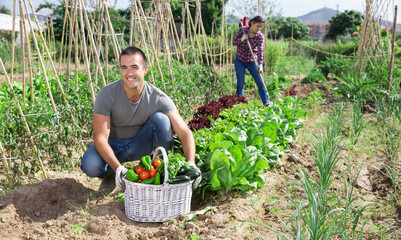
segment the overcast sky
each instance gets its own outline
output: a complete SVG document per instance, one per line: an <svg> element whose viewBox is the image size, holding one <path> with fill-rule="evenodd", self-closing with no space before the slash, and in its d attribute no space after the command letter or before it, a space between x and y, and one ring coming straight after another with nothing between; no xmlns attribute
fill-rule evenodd
<svg viewBox="0 0 401 240"><path fill-rule="evenodd" d="M321 8L326 7L342 12L346 10L357 10L363 13L365 8L365 0L276 0L280 7L282 15L286 17L296 17L304 15L312 11L317 10ZM377 0L373 2L378 2L382 3L384 2L389 3L386 16L385 10L382 10L380 15L385 19L393 21L394 11L394 5L401 5L401 0ZM125 8L129 6L129 0L108 0L109 6L113 6L116 8ZM0 6L5 6L12 11L12 4L13 0L0 0ZM44 3L46 1L51 2L58 3L58 0L31 0L35 9L40 3ZM227 4L229 5L235 2L239 2L243 0L226 0ZM401 23L401 13L397 13L397 23ZM96 2L96 0L85 0L88 2ZM257 6L258 0L252 0ZM212 0L204 0L207 1L214 1ZM17 1L18 6L18 0Z"/></svg>

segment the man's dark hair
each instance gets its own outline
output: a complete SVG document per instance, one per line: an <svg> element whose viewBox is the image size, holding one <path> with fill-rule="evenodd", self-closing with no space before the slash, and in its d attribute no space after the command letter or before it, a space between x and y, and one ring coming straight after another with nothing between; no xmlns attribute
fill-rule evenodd
<svg viewBox="0 0 401 240"><path fill-rule="evenodd" d="M142 57L143 61L143 67L146 67L147 65L147 59L143 51L137 47L131 46L129 47L128 47L122 51L119 57L119 61L121 61L121 57L124 55L140 55Z"/></svg>
<svg viewBox="0 0 401 240"><path fill-rule="evenodd" d="M249 27L254 23L265 23L265 20L260 16L256 16L250 20L249 23Z"/></svg>

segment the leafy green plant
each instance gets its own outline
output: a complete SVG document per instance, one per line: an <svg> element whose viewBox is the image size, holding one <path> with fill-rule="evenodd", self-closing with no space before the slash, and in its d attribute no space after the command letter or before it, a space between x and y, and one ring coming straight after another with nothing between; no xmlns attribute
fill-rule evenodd
<svg viewBox="0 0 401 240"><path fill-rule="evenodd" d="M268 70L268 73L271 74L275 72L277 68L278 64L287 53L288 51L288 45L286 42L282 41L278 41L266 40L266 46L264 49L265 62L267 66Z"/></svg>
<svg viewBox="0 0 401 240"><path fill-rule="evenodd" d="M358 102L353 102L352 105L353 112L352 117L351 127L352 129L351 135L352 143L355 145L361 137L362 131L366 126L366 124L363 119L363 114L362 109L363 105L362 102Z"/></svg>
<svg viewBox="0 0 401 240"><path fill-rule="evenodd" d="M352 75L348 73L344 78L337 76L336 75L336 79L341 83L335 90L337 91L345 97L351 99L358 99L360 100L369 98L372 93L371 89L377 86L377 82L373 79L369 79L366 74L362 73L359 77L357 72L356 72Z"/></svg>
<svg viewBox="0 0 401 240"><path fill-rule="evenodd" d="M322 82L326 81L326 79L324 75L321 70L322 69L316 68L310 72L301 82L302 83Z"/></svg>
<svg viewBox="0 0 401 240"><path fill-rule="evenodd" d="M322 95L323 93L320 89L316 89L311 92L304 98L304 104L309 108L313 108L323 103Z"/></svg>
<svg viewBox="0 0 401 240"><path fill-rule="evenodd" d="M73 228L75 234L79 236L82 235L82 234L84 227L89 223L87 222L82 222L84 223L80 223L73 225L70 226Z"/></svg>
<svg viewBox="0 0 401 240"><path fill-rule="evenodd" d="M340 57L336 55L334 55L321 62L319 66L326 79L327 77L328 79L329 74L333 74L335 76L340 76L346 71L349 69L349 64L344 57Z"/></svg>
<svg viewBox="0 0 401 240"><path fill-rule="evenodd" d="M246 191L263 187L265 183L261 173L269 169L274 164L278 162L287 144L295 141L297 131L302 125L302 120L307 114L298 98L292 97L287 97L274 102L273 107L264 108L259 100L253 100L245 104L237 104L233 108L223 110L218 118L213 122L211 127L206 129L201 129L194 133L197 153L196 159L203 173L203 177L200 187L209 188L220 193L226 193L235 189Z"/></svg>

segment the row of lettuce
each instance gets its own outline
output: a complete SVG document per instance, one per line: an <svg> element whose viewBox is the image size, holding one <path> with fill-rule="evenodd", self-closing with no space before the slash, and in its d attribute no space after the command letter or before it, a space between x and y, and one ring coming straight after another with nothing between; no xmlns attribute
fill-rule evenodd
<svg viewBox="0 0 401 240"><path fill-rule="evenodd" d="M302 127L303 122L308 113L305 109L302 102L298 97L288 96L275 102L269 107L264 107L260 101L256 99L252 100L247 103L241 103L227 109L222 110L219 116L214 120L210 118L212 122L210 128L204 128L194 131L194 135L196 146L196 161L202 172L203 176L199 189L214 191L223 194L235 190L249 191L259 189L263 187L265 183L263 173L273 168L279 162L281 157L288 148L289 144L296 140L298 130Z"/></svg>

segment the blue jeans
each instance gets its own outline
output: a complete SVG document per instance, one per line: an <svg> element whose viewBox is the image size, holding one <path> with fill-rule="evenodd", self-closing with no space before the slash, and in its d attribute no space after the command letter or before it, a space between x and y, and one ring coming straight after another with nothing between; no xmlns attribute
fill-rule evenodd
<svg viewBox="0 0 401 240"><path fill-rule="evenodd" d="M144 126L142 126L134 137L127 139L109 139L108 142L120 163L131 161L138 160L143 156L151 154L155 147L155 143L164 143L168 142L172 143L173 139L173 134L170 120L166 114L160 112L156 112L147 121ZM81 160L81 170L90 177L97 177L103 175L111 169L107 163L103 160L97 152L93 143L84 154Z"/></svg>
<svg viewBox="0 0 401 240"><path fill-rule="evenodd" d="M253 62L249 62L247 63L243 62L236 57L235 60L235 65L234 63L236 73L237 81L237 85L236 94L239 96L243 96L243 91L245 83L245 69L249 69L248 70L255 81L258 87L258 91L260 96L263 103L263 104L267 104L268 102L268 95L265 89L264 88L262 80L260 76L259 75L258 70L255 63Z"/></svg>

